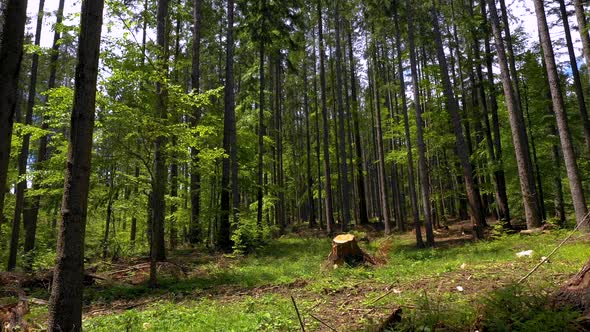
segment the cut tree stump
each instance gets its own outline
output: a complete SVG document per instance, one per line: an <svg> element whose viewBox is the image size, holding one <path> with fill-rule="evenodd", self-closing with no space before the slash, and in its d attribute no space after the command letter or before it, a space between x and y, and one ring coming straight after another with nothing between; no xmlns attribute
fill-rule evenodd
<svg viewBox="0 0 590 332"><path fill-rule="evenodd" d="M354 235L352 234L343 234L335 237L332 241L332 250L328 258L329 261L332 265L339 266L346 264L353 266L365 263L369 263L375 265L373 258L366 253L359 247Z"/></svg>
<svg viewBox="0 0 590 332"><path fill-rule="evenodd" d="M573 277L563 285L557 293L553 295L552 300L553 305L558 308L564 308L569 307L580 311L586 315L590 315L590 261L588 261L582 269Z"/></svg>

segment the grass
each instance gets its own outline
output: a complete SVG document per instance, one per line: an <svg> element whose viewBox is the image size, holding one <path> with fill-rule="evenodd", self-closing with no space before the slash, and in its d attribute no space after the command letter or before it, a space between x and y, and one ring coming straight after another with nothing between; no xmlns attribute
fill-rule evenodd
<svg viewBox="0 0 590 332"><path fill-rule="evenodd" d="M525 321L510 321L506 324L514 330L544 330L538 326L563 327L562 322L549 317L558 316L570 321L576 316L573 312L556 314L540 305L543 298L571 275L579 270L590 256L587 236L577 235L527 281L529 286L516 286L520 293L502 291L508 289L566 236L567 232L555 231L549 234L525 236L508 235L492 241L481 241L419 250L414 248L411 234L377 239L364 248L373 254L387 241L391 242L386 264L376 267L340 268L333 270L323 265L330 250L329 239L305 239L290 237L277 239L255 254L244 257L221 257L191 265L192 272L187 279L163 279L158 290L152 290L143 285L110 284L88 288L85 292L85 304L89 307L83 323L85 331L295 331L300 327L289 295L294 295L308 330L317 330L321 325L308 314L314 314L341 330L357 330L380 321L389 312L386 308L401 305L405 307L401 329L413 330L420 327L437 328L444 327L448 330L470 330L477 325L502 326L488 317L500 317L504 323L511 314L503 311L508 303L529 303L518 315L525 317ZM533 257L516 258L517 251L534 250ZM128 310L123 310L128 303L149 302ZM44 317L43 309L35 308L33 319ZM395 292L376 300L395 287ZM537 317L530 312L540 312Z"/></svg>

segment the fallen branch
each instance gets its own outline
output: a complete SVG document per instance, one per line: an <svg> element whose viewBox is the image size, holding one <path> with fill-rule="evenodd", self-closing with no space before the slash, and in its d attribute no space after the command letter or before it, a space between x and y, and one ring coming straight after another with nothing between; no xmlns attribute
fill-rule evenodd
<svg viewBox="0 0 590 332"><path fill-rule="evenodd" d="M368 304L373 304L390 294L396 291L398 289L393 288L393 285L393 284L389 287L392 287L389 291L388 291L371 302Z"/></svg>
<svg viewBox="0 0 590 332"><path fill-rule="evenodd" d="M331 331L338 332L337 330L323 321L317 317L310 313L308 314L317 321L325 326L331 330Z"/></svg>
<svg viewBox="0 0 590 332"><path fill-rule="evenodd" d="M296 302L293 296L291 296L291 299L297 314L298 319L301 327L302 332L305 332L305 329L304 324L301 318Z"/></svg>

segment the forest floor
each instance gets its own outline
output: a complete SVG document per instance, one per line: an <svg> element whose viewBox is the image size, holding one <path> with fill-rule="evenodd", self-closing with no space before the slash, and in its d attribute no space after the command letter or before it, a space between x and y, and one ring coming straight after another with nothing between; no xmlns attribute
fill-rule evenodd
<svg viewBox="0 0 590 332"><path fill-rule="evenodd" d="M512 330L549 330L553 327L566 330L575 326L564 321L573 319L577 314L569 312L555 313L545 306L546 297L579 270L590 257L590 236L577 233L557 253L523 284L515 284L569 234L565 231L553 230L538 234L490 236L490 240L473 242L470 235L463 234L463 223L436 232L437 247L430 249L416 249L413 232L378 238L372 233L359 233L358 238L367 238L360 246L375 257L379 264L375 266L333 268L325 263L331 247L329 238L308 230L274 240L254 254L239 256L205 253L189 249L178 250L170 254L169 263L160 264L160 284L158 289L149 289L145 283L149 269L144 261L137 260L114 264L102 264L96 274L106 279L85 289L84 331L299 331L300 325L291 297L295 299L307 331L347 331L368 330L381 322L397 308L401 308L403 321L397 326L403 330L430 330L459 331L475 330L482 327L508 327ZM47 314L46 305L33 305L26 319L40 331ZM46 291L28 290L35 297L46 298ZM533 249L532 256L517 257L517 253Z"/></svg>

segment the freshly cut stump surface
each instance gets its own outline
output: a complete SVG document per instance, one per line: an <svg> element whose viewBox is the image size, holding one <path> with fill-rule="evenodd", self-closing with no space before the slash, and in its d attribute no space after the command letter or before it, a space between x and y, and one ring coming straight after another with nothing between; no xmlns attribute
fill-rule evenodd
<svg viewBox="0 0 590 332"><path fill-rule="evenodd" d="M341 266L347 264L351 266L355 266L363 263L367 263L375 264L373 259L360 248L353 234L343 234L335 237L332 241L332 250L328 258L331 264L337 266Z"/></svg>

